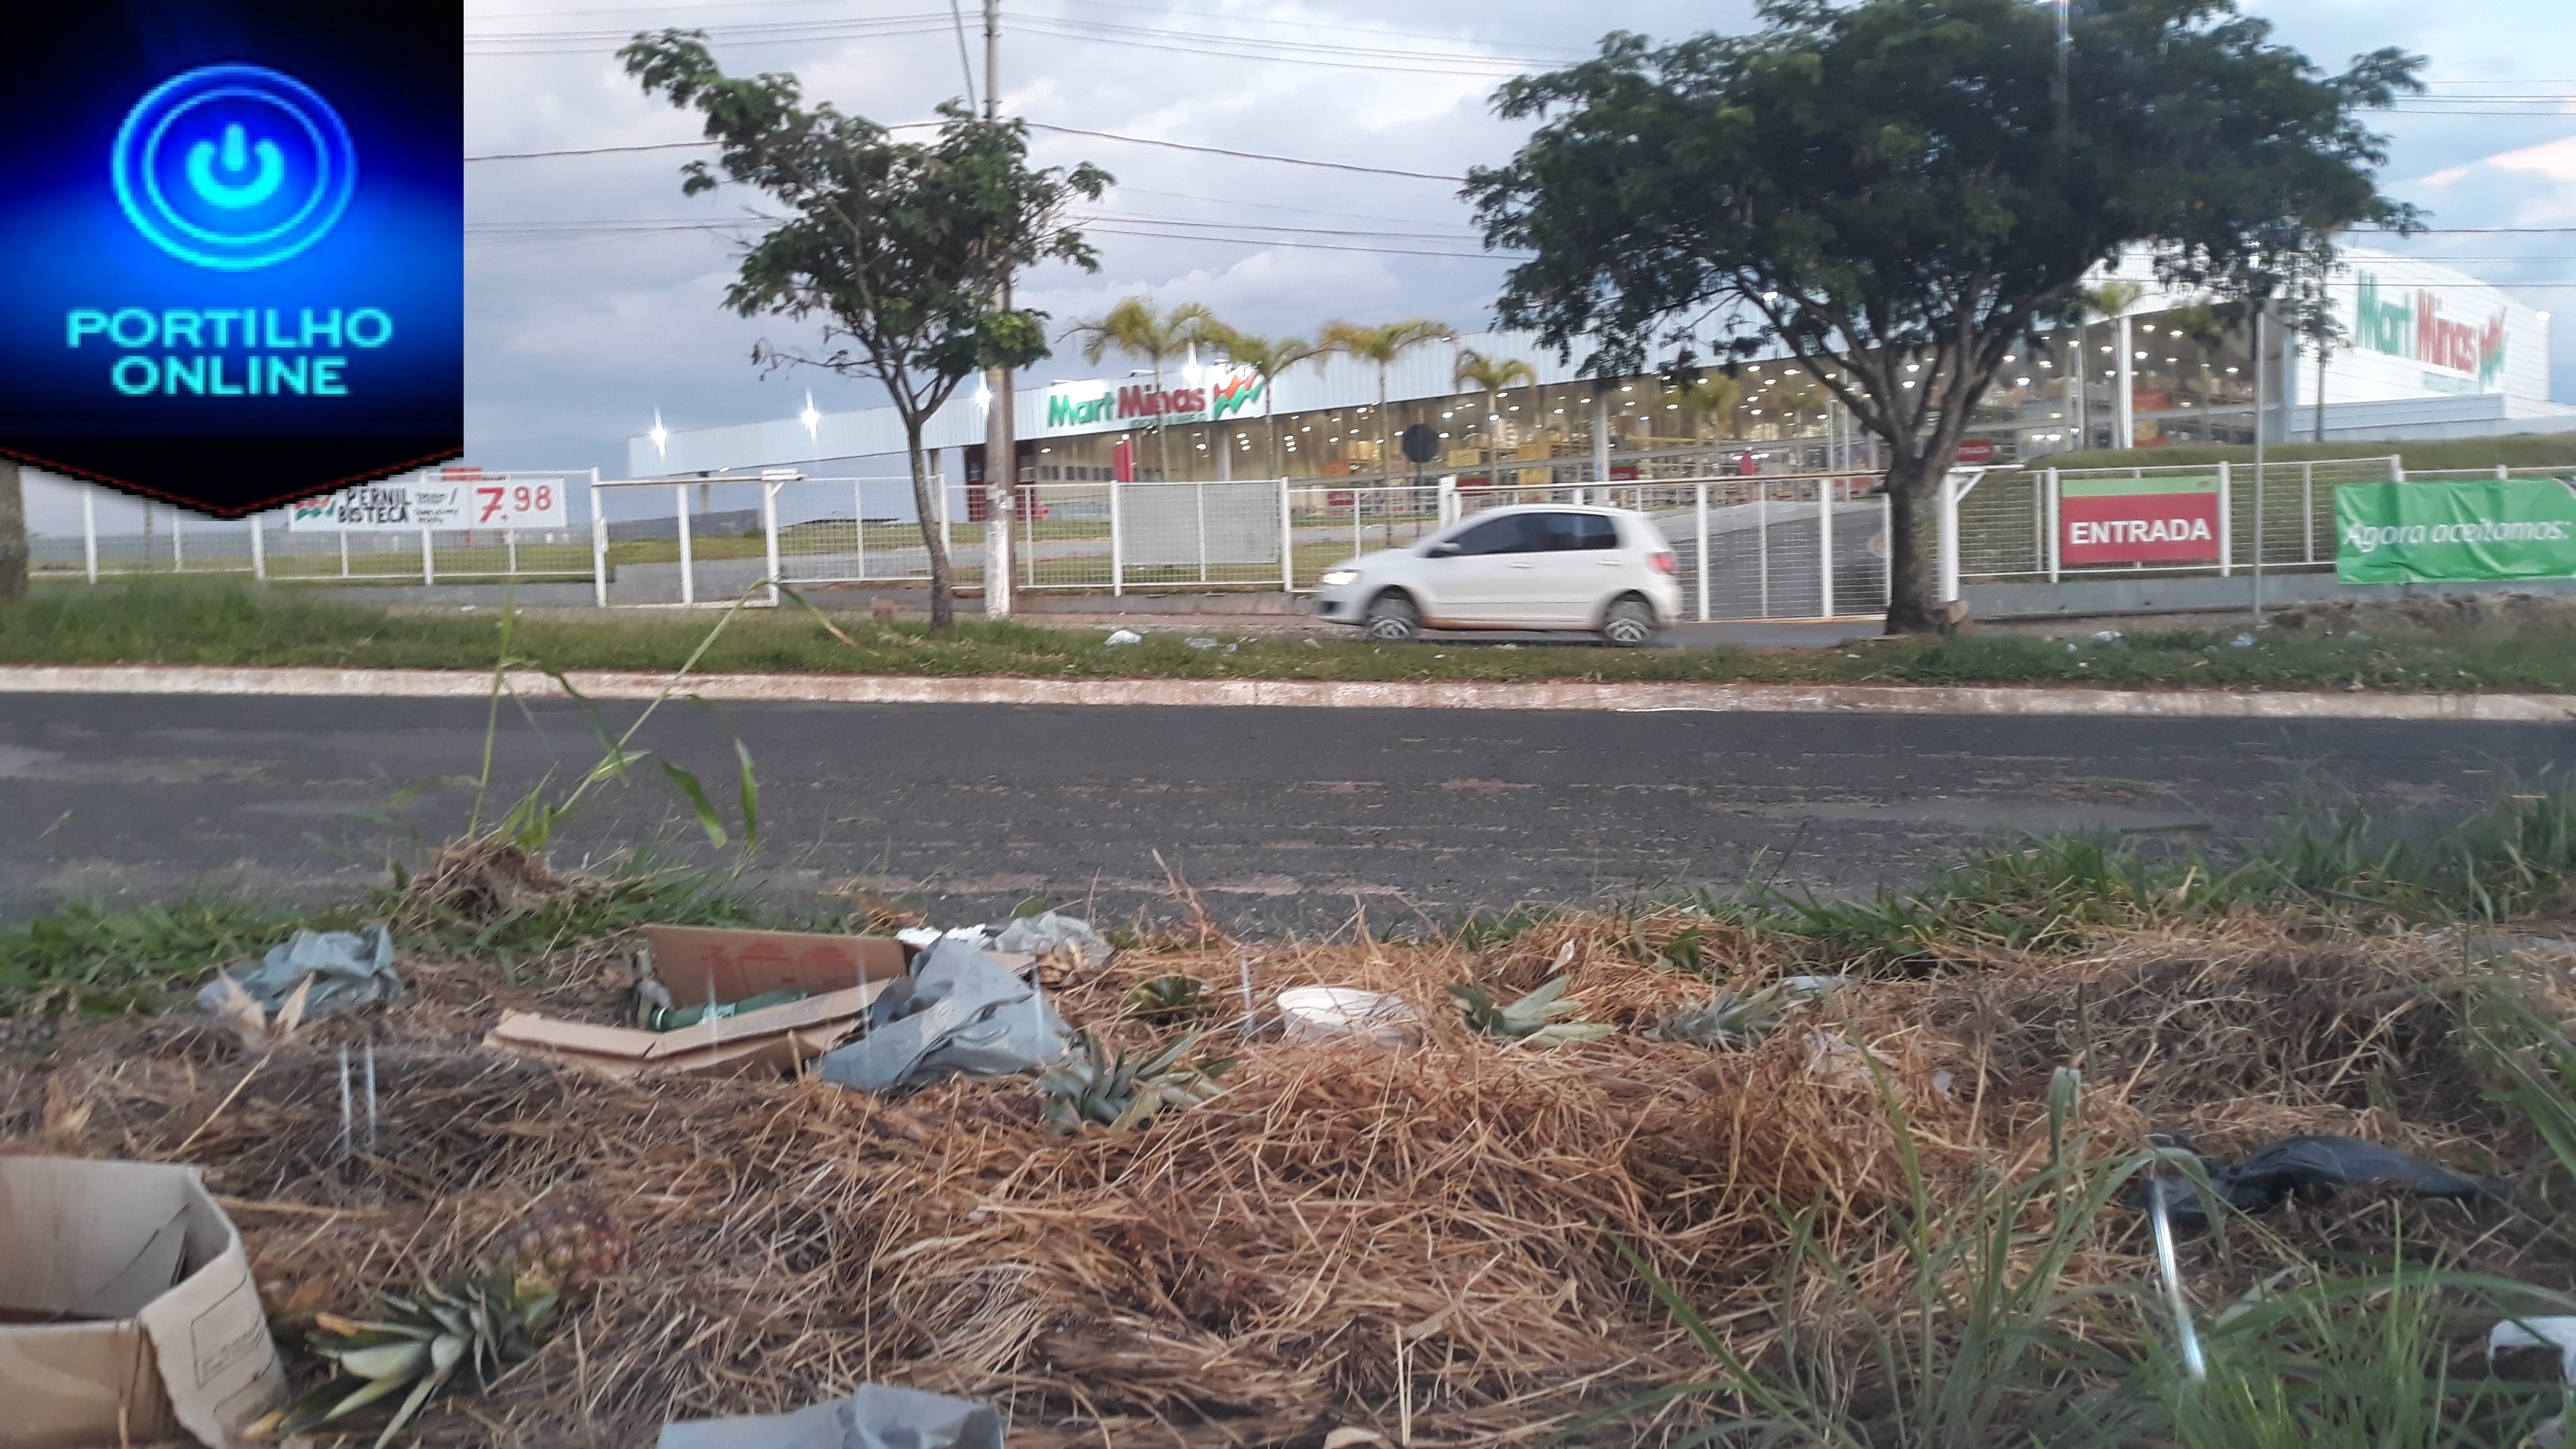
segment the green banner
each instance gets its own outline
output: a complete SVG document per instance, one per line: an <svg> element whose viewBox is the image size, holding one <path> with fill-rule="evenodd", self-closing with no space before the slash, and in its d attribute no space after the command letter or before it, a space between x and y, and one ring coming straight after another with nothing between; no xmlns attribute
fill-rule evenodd
<svg viewBox="0 0 2576 1449"><path fill-rule="evenodd" d="M2351 584L2576 577L2576 491L2559 479L2344 484L2335 489L2338 579Z"/></svg>

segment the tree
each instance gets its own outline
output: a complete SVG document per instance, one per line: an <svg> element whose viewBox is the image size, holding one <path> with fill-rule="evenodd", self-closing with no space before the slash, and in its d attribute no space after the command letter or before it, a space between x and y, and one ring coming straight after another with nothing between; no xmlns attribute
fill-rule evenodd
<svg viewBox="0 0 2576 1449"><path fill-rule="evenodd" d="M2038 329L2074 319L2084 277L2136 246L2168 285L2317 306L2336 231L2361 222L2411 228L2415 213L2379 195L2371 171L2386 158L2357 115L2417 86L2418 60L2386 49L2328 76L2224 0L2093 0L2075 7L2062 110L2053 11L2023 0L1763 0L1761 29L1744 36L1705 35L1658 49L1631 33L1607 36L1596 59L1505 84L1496 105L1506 119L1547 118L1508 165L1469 173L1487 245L1528 250L1497 302L1503 325L1534 329L1565 357L1583 340L1595 378L1644 370L1649 349L1671 345L1683 365L1709 345L1739 357L1779 345L1891 448L1890 633L1932 629L1926 506L2002 360Z"/></svg>
<svg viewBox="0 0 2576 1449"><path fill-rule="evenodd" d="M1251 370L1260 378L1268 443L1269 472L1271 476L1284 478L1275 414L1275 382L1287 370L1322 356L1322 348L1302 338L1288 336L1269 338L1223 330L1212 338L1232 362Z"/></svg>
<svg viewBox="0 0 2576 1449"><path fill-rule="evenodd" d="M1387 408L1388 369L1393 361L1416 347L1437 341L1453 340L1457 335L1451 327L1431 319L1416 318L1369 327L1336 320L1326 326L1319 340L1325 349L1374 362L1377 370L1377 418L1380 431L1378 461L1381 472L1391 477L1394 471Z"/></svg>
<svg viewBox="0 0 2576 1449"><path fill-rule="evenodd" d="M1500 424L1499 394L1518 382L1535 386L1538 374L1525 359L1490 356L1473 349L1461 349L1453 365L1453 386L1473 386L1485 394L1489 422ZM1498 430L1489 428L1488 433L1499 443Z"/></svg>
<svg viewBox="0 0 2576 1449"><path fill-rule="evenodd" d="M20 466L14 461L0 457L0 602L22 599L28 591L30 551L25 515Z"/></svg>
<svg viewBox="0 0 2576 1449"><path fill-rule="evenodd" d="M952 571L941 539L922 436L924 426L968 375L992 366L1022 367L1048 354L1044 313L998 305L1015 271L1054 259L1097 270L1095 252L1061 218L1072 197L1097 200L1112 178L1095 167L1031 169L1022 124L980 120L959 102L942 103L937 135L924 143L895 142L884 127L824 104L805 107L793 75L726 76L716 67L701 32L669 30L636 37L619 55L646 92L705 116L704 134L724 147L715 165L726 179L764 191L788 213L747 248L724 303L740 314L821 319L823 351L808 352L764 342L753 351L755 364L817 366L882 382L904 426L919 528L930 557L933 627L953 624ZM722 184L707 161L683 166L683 194L698 194Z"/></svg>
<svg viewBox="0 0 2576 1449"><path fill-rule="evenodd" d="M1163 371L1165 362L1202 343L1214 344L1228 332L1210 308L1198 303L1181 303L1166 313L1157 312L1150 296L1124 298L1101 317L1076 323L1064 334L1067 340L1078 335L1086 339L1083 354L1087 363L1097 364L1106 353L1113 350L1148 362L1157 399L1164 392ZM1153 423L1162 475L1167 481L1172 478L1164 413L1156 412Z"/></svg>
<svg viewBox="0 0 2576 1449"><path fill-rule="evenodd" d="M1715 417L1731 436L1738 436L1736 410L1742 403L1743 391L1740 381L1720 371L1701 372L1673 390L1673 399L1692 420L1694 442L1700 439L1703 421Z"/></svg>

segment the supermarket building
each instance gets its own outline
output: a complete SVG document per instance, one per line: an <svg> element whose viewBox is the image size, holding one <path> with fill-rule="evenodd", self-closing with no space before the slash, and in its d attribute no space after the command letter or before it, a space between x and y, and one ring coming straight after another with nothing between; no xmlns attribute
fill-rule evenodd
<svg viewBox="0 0 2576 1449"><path fill-rule="evenodd" d="M1264 381L1220 357L1187 357L1161 371L1050 379L1013 397L1021 483L1258 478L1370 481L1414 474L1389 441L1417 422L1438 434L1439 454L1426 470L1470 487L1869 466L1845 413L1805 371L1775 355L1742 363L1734 405L1722 408L1655 375L1624 377L1599 388L1519 334L1486 333L1420 347L1385 369L1383 415L1376 364L1331 354ZM2463 437L2576 430L2576 408L2549 401L2549 317L2479 279L2431 262L2350 247L2328 291L2343 340L2327 354L2269 328L2261 416L2248 328L2219 326L2201 297L2160 287L2141 260L2107 273L2143 288L2127 314L2045 334L2008 364L1970 427L1970 456L2001 462L2102 447L2275 440ZM671 431L628 439L629 477L721 477L859 459L877 473L901 472L902 428L891 407ZM924 435L950 479L982 480L986 401L970 384L931 420ZM1536 379L1489 396L1456 380L1460 350L1527 361Z"/></svg>

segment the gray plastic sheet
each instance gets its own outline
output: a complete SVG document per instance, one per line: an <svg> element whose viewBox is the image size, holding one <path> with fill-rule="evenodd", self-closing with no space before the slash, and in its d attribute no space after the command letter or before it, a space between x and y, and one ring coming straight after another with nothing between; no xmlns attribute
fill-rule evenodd
<svg viewBox="0 0 2576 1449"><path fill-rule="evenodd" d="M909 1091L957 1074L1000 1075L1039 1071L1064 1056L1071 1030L1033 985L991 959L969 941L944 936L917 957L910 975L888 986L872 1010L865 1035L820 1057L815 1070L822 1080L873 1091Z"/></svg>
<svg viewBox="0 0 2576 1449"><path fill-rule="evenodd" d="M223 971L268 1012L275 1014L308 976L314 979L302 1013L304 1020L315 1020L378 1004L393 1005L401 1000L404 989L394 970L394 944L387 925L373 922L353 933L298 930L289 941L271 949L261 960L237 962ZM212 1015L222 1000L220 978L201 989L196 998L199 1008Z"/></svg>
<svg viewBox="0 0 2576 1449"><path fill-rule="evenodd" d="M866 1383L849 1396L785 1415L747 1416L666 1424L657 1442L657 1449L1003 1449L1001 1416L991 1406L912 1389Z"/></svg>

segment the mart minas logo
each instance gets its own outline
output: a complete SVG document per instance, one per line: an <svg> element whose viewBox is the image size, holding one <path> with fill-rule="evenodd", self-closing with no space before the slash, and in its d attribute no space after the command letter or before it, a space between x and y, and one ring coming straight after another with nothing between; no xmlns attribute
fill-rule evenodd
<svg viewBox="0 0 2576 1449"><path fill-rule="evenodd" d="M153 87L123 117L107 159L114 194L126 220L161 252L190 267L222 276L258 273L289 263L329 235L342 219L355 192L359 158L339 113L314 89L281 72L253 65L217 65L188 70ZM382 307L199 305L186 307L82 306L66 309L62 336L66 349L105 359L104 383L126 397L343 397L352 353L385 347L395 334L394 318Z"/></svg>

